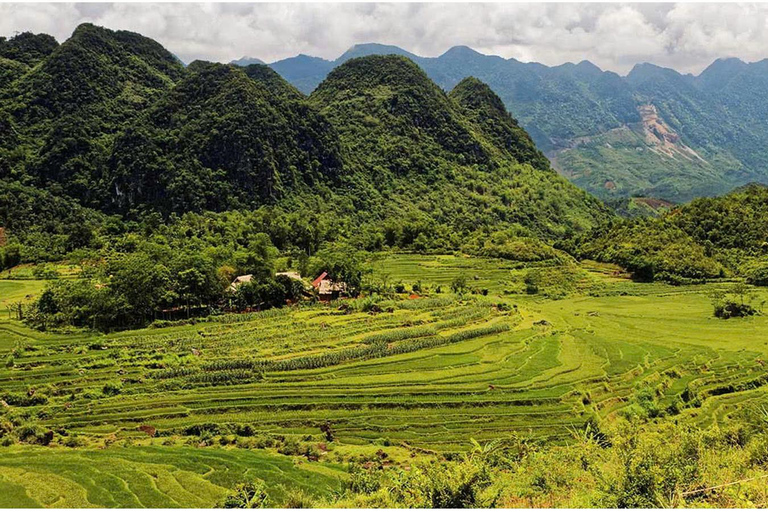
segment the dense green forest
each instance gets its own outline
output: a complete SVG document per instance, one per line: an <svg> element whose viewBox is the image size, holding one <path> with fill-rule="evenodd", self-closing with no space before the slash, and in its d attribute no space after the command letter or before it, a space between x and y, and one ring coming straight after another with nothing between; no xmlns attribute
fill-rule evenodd
<svg viewBox="0 0 768 512"><path fill-rule="evenodd" d="M763 275L768 267L768 187L761 185L748 185L720 198L701 198L670 211L659 218L622 219L610 222L591 232L565 242L576 256L617 263L635 273L638 278L651 280L658 279L681 283L725 276L742 276L752 281L763 282L758 276Z"/></svg>

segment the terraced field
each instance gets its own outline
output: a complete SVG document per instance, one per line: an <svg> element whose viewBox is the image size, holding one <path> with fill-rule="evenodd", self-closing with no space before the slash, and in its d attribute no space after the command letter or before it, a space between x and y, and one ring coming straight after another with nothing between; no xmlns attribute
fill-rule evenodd
<svg viewBox="0 0 768 512"><path fill-rule="evenodd" d="M26 496L30 505L63 504L43 486L32 492L27 471L34 479L74 486L66 504L80 505L164 506L212 504L249 469L272 485L304 485L308 492L325 492L343 477L337 467L285 457L271 451L197 447L200 432L258 437L273 436L318 444L324 440L322 428L331 425L338 446L403 446L409 449L452 451L467 449L472 438L482 441L516 434L555 443L596 415L605 418L613 414L657 414L700 424L722 422L749 406L766 403L764 383L768 382L768 317L724 321L713 318L708 294L719 284L691 287L631 283L607 267L586 264L583 290L561 301L509 294L520 271L498 262L447 256L389 256L376 263L377 273L410 285L418 281L427 288L424 297L381 302L379 313L319 305L221 317L192 325L100 335L81 333L66 335L35 332L4 316L0 324L0 355L14 354L13 366L0 369L0 388L10 406L46 428L111 446L106 449L0 448L0 496ZM0 281L1 302L41 288L36 281ZM489 289L488 295L455 296L446 290L456 275L467 275L472 286ZM83 466L103 470L103 484L91 477L75 478ZM98 488L115 488L122 478L131 492L101 494ZM154 427L157 437L149 438L140 426ZM655 390L652 405L644 397L645 389Z"/></svg>
<svg viewBox="0 0 768 512"><path fill-rule="evenodd" d="M5 449L0 468L0 508L35 507L76 508L102 507L141 508L209 507L218 502L238 483L255 478L264 479L271 495L278 499L288 488L299 489L311 494L325 493L338 488L341 475L340 469L318 464L296 467L291 458L250 450L195 449L186 447L154 447L111 448L107 450L67 450L44 448Z"/></svg>

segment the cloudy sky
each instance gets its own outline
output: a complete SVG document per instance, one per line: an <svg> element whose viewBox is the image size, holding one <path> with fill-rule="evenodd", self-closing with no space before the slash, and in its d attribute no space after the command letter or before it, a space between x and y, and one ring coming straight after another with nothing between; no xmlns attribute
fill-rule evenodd
<svg viewBox="0 0 768 512"><path fill-rule="evenodd" d="M334 59L355 43L374 42L397 45L422 56L436 56L456 45L466 45L484 53L553 65L587 59L603 68L625 74L637 62L649 62L696 74L718 57L738 57L750 62L768 57L768 4L672 4L589 3L489 4L435 3L425 4L379 3L172 4L152 3L25 4L1 3L0 8L0 36L22 31L44 32L54 35L60 42L66 39L80 22L89 22L115 29L128 29L154 38L186 62L201 59L226 62L247 55L269 62L301 53Z"/></svg>

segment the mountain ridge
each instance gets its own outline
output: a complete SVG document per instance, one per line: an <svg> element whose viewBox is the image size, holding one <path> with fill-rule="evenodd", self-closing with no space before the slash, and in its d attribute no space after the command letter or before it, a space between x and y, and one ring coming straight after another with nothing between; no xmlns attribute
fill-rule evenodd
<svg viewBox="0 0 768 512"><path fill-rule="evenodd" d="M580 186L605 199L642 195L680 202L702 195L722 194L749 181L768 182L768 151L761 150L768 145L768 131L759 123L768 113L768 68L763 61L748 63L732 59L718 59L696 76L649 63L638 63L624 76L600 68L587 60L552 67L482 54L466 46L454 46L438 57L421 57L396 46L368 43L354 46L335 60L316 59L310 67L293 57L268 64L304 93L309 94L331 70L350 54L386 52L410 56L443 89L450 90L466 77L475 76L489 84L559 171ZM693 160L656 152L655 142L647 142L641 112L649 105L653 106L670 134L700 157Z"/></svg>

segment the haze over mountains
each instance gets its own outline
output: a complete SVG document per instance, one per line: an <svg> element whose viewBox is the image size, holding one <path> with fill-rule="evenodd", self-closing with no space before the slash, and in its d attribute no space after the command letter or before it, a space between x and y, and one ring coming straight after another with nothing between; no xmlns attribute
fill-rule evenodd
<svg viewBox="0 0 768 512"><path fill-rule="evenodd" d="M605 199L637 195L683 202L698 196L722 194L751 181L768 182L768 130L764 123L768 109L768 60L748 64L736 59L718 59L697 77L649 64L639 64L625 77L600 69L587 61L551 67L481 54L467 47L458 46L435 58L420 57L398 47L376 44L361 44L353 47L333 61L302 55L268 64L306 95L311 93L332 69L354 57L387 54L403 55L414 61L443 89L450 90L463 78L474 76L489 85L552 161L555 167L576 184Z"/></svg>

